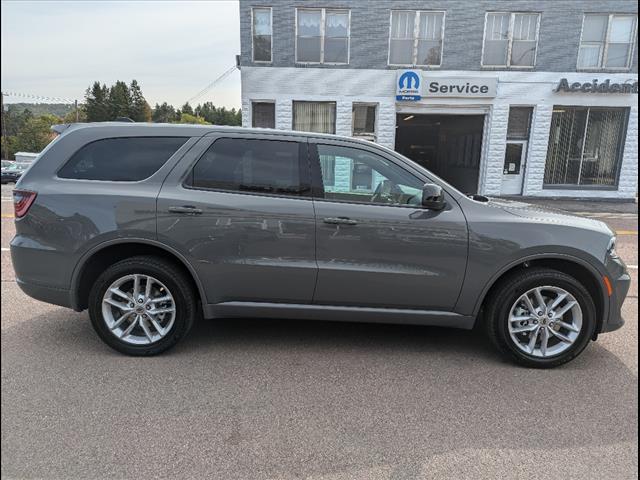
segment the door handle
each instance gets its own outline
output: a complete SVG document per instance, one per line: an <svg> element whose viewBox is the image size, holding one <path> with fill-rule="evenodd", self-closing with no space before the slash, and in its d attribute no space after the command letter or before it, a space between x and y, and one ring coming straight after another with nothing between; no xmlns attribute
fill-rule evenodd
<svg viewBox="0 0 640 480"><path fill-rule="evenodd" d="M323 219L323 222L328 224L347 225L357 225L358 221L351 219L347 217L328 217Z"/></svg>
<svg viewBox="0 0 640 480"><path fill-rule="evenodd" d="M182 206L171 206L168 208L169 212L173 213L194 214L192 215L202 214L202 209L197 208L194 206L189 205L186 205Z"/></svg>

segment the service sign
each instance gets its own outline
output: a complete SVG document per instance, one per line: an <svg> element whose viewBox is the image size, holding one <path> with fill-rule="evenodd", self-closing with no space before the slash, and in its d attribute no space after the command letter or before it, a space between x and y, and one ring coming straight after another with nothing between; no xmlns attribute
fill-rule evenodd
<svg viewBox="0 0 640 480"><path fill-rule="evenodd" d="M497 78L484 78L480 77L476 78L464 77L444 77L442 78L429 78L425 83L423 90L423 96L427 98L432 97L486 97L491 98L497 96Z"/></svg>
<svg viewBox="0 0 640 480"><path fill-rule="evenodd" d="M421 99L422 83L422 75L420 70L397 70L396 87L396 101L417 101Z"/></svg>

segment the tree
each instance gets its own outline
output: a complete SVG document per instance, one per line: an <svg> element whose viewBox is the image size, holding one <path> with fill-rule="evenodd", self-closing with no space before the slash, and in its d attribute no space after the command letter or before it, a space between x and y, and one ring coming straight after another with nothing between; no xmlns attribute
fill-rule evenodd
<svg viewBox="0 0 640 480"><path fill-rule="evenodd" d="M161 105L156 104L152 114L152 118L153 122L160 123L171 123L177 121L178 117L175 110L173 106L167 104L167 102L165 102Z"/></svg>
<svg viewBox="0 0 640 480"><path fill-rule="evenodd" d="M108 100L109 110L109 119L114 120L119 117L129 117L131 110L131 96L127 84L122 81L117 81L109 90Z"/></svg>
<svg viewBox="0 0 640 480"><path fill-rule="evenodd" d="M152 115L151 109L144 97L138 82L134 79L132 81L129 89L130 93L131 104L129 117L136 122L147 122L151 121Z"/></svg>
<svg viewBox="0 0 640 480"><path fill-rule="evenodd" d="M193 109L188 102L182 106L181 111L183 113L189 114L190 115L194 115L194 111Z"/></svg>
<svg viewBox="0 0 640 480"><path fill-rule="evenodd" d="M16 136L28 120L33 117L32 111L26 108L22 109L15 105L9 105L4 113L3 120L6 136Z"/></svg>
<svg viewBox="0 0 640 480"><path fill-rule="evenodd" d="M62 117L62 123L74 123L77 121L80 122L86 122L89 120L87 119L86 106L84 105L78 105L78 117L76 121L76 112L75 109L71 111Z"/></svg>
<svg viewBox="0 0 640 480"><path fill-rule="evenodd" d="M97 80L92 87L88 88L85 94L85 109L87 122L98 122L110 120L110 111L108 101L109 91L104 83L102 86Z"/></svg>
<svg viewBox="0 0 640 480"><path fill-rule="evenodd" d="M53 115L42 115L42 116L31 118L27 121L17 136L15 145L16 151L22 151L38 153L56 136L49 127L62 122L60 118Z"/></svg>

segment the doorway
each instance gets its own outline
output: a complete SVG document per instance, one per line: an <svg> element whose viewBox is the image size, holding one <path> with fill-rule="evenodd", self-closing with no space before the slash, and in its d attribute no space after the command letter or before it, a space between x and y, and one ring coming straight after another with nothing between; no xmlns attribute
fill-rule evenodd
<svg viewBox="0 0 640 480"><path fill-rule="evenodd" d="M481 157L484 122L485 115L414 114L403 113L397 114L396 126L395 150L426 168L466 194L473 194L477 193Z"/></svg>

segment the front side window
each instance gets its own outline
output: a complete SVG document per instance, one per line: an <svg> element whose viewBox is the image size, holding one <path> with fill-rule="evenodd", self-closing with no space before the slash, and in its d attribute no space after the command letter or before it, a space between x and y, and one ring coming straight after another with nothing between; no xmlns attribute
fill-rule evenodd
<svg viewBox="0 0 640 480"><path fill-rule="evenodd" d="M536 13L488 13L486 16L484 45L483 50L482 65L486 67L533 67L535 64L540 15Z"/></svg>
<svg viewBox="0 0 640 480"><path fill-rule="evenodd" d="M75 153L57 174L59 178L107 181L139 181L148 178L161 168L172 155L188 140L184 137L130 137L126 138L113 138L100 140L87 144Z"/></svg>
<svg viewBox="0 0 640 480"><path fill-rule="evenodd" d="M296 63L347 64L349 60L349 48L350 26L349 11L345 10L315 9L298 9L296 13Z"/></svg>
<svg viewBox="0 0 640 480"><path fill-rule="evenodd" d="M293 130L320 133L334 134L336 126L336 102L317 102L293 101Z"/></svg>
<svg viewBox="0 0 640 480"><path fill-rule="evenodd" d="M418 179L397 165L379 155L363 150L348 147L317 144L324 189L324 198L330 200L393 205L409 205L420 206L421 202L423 182Z"/></svg>
<svg viewBox="0 0 640 480"><path fill-rule="evenodd" d="M578 69L627 69L631 68L631 62L634 45L637 19L636 15L590 14L584 16L581 40L578 58Z"/></svg>
<svg viewBox="0 0 640 480"><path fill-rule="evenodd" d="M622 108L564 107L556 106L553 111L544 179L544 186L591 186L612 187L617 184L617 175L621 161L628 109Z"/></svg>
<svg viewBox="0 0 640 480"><path fill-rule="evenodd" d="M305 169L300 167L300 145L296 142L285 141L231 138L223 138L216 141L197 162L192 171L190 185L195 188L214 189L233 191L291 195L301 195L308 190L308 181L304 175Z"/></svg>
<svg viewBox="0 0 640 480"><path fill-rule="evenodd" d="M253 62L272 62L272 19L271 8L253 8L252 13L252 28Z"/></svg>
<svg viewBox="0 0 640 480"><path fill-rule="evenodd" d="M444 12L412 11L400 11L392 10L391 15L389 62L390 65L426 65L437 66L441 65L444 28Z"/></svg>

